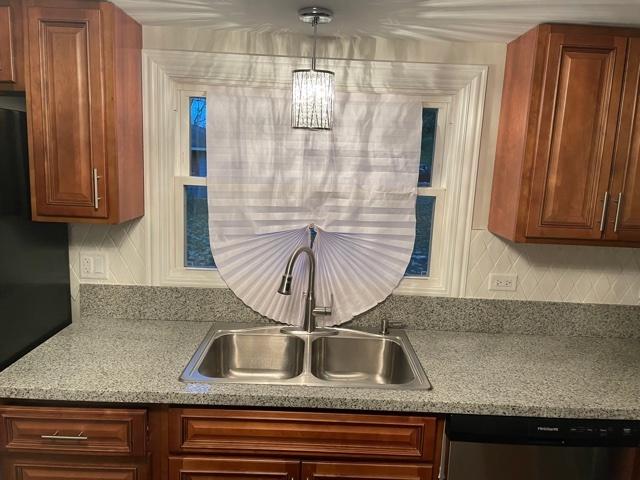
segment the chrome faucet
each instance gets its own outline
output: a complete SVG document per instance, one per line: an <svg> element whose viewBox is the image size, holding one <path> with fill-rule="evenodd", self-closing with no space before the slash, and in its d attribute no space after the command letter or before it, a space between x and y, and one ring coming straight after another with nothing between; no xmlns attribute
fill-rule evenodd
<svg viewBox="0 0 640 480"><path fill-rule="evenodd" d="M331 315L332 311L332 307L316 307L315 300L315 269L316 265L314 251L310 248L305 246L301 246L292 253L287 263L278 291L279 294L286 295L291 295L291 287L293 275L293 269L296 261L300 254L306 253L309 260L309 270L304 313L303 330L307 333L312 333L316 331L316 327L315 316L322 315Z"/></svg>

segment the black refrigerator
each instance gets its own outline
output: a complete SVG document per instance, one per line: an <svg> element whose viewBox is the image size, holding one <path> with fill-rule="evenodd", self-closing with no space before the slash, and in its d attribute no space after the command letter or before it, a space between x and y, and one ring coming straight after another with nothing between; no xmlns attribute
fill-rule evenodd
<svg viewBox="0 0 640 480"><path fill-rule="evenodd" d="M68 233L66 224L31 222L26 115L19 107L20 99L12 98L7 102L0 102L0 371L63 328L71 322L68 246Z"/></svg>

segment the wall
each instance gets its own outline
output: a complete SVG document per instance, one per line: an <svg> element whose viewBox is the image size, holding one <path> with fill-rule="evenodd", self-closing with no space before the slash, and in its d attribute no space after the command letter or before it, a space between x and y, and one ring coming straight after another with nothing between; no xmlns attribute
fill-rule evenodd
<svg viewBox="0 0 640 480"><path fill-rule="evenodd" d="M503 298L623 304L640 304L640 250L565 246L514 245L493 236L486 229L488 215L506 45L494 43L450 43L356 37L350 40L329 39L319 42L319 57L362 59L367 60L475 64L489 65L489 71L475 200L473 228L466 297ZM143 285L149 283L150 265L146 264L147 255L144 235L146 218L120 226L101 226L71 225L70 230L70 247L72 286L72 298L77 299L79 280L79 255L81 251L104 251L108 258L109 268L107 280L90 282ZM308 37L241 32L221 32L205 28L145 27L143 31L143 48L297 56L309 56L311 46ZM518 274L518 291L506 294L488 291L488 279L491 272L501 273L514 272Z"/></svg>

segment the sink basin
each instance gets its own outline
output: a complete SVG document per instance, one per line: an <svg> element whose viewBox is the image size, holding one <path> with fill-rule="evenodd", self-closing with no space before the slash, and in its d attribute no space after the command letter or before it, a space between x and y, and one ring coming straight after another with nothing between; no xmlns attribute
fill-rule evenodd
<svg viewBox="0 0 640 480"><path fill-rule="evenodd" d="M243 329L214 325L194 354L180 377L181 381L191 383L234 383L344 387L417 390L430 389L430 384L404 331L396 330L387 335L337 328L311 334L283 330L280 326L255 327Z"/></svg>
<svg viewBox="0 0 640 480"><path fill-rule="evenodd" d="M253 333L241 333L235 332L222 335L214 339L198 368L199 375L213 378L226 378L241 379L250 382L254 380L278 380L296 377L302 372L304 357L304 341L300 338L283 334L264 335Z"/></svg>
<svg viewBox="0 0 640 480"><path fill-rule="evenodd" d="M314 376L325 381L351 383L366 383L374 385L397 384L406 384L412 382L415 378L410 364L403 348L395 341L382 337L332 336L318 338L312 342L311 365L311 371Z"/></svg>

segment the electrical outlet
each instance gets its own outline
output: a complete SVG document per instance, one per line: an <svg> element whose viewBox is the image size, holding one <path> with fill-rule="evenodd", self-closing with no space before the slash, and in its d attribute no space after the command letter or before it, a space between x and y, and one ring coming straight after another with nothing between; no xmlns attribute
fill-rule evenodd
<svg viewBox="0 0 640 480"><path fill-rule="evenodd" d="M516 291L517 287L517 274L490 274L489 279L489 290L496 291Z"/></svg>
<svg viewBox="0 0 640 480"><path fill-rule="evenodd" d="M107 272L108 272L106 256L102 253L80 253L80 278L89 279L107 279Z"/></svg>

